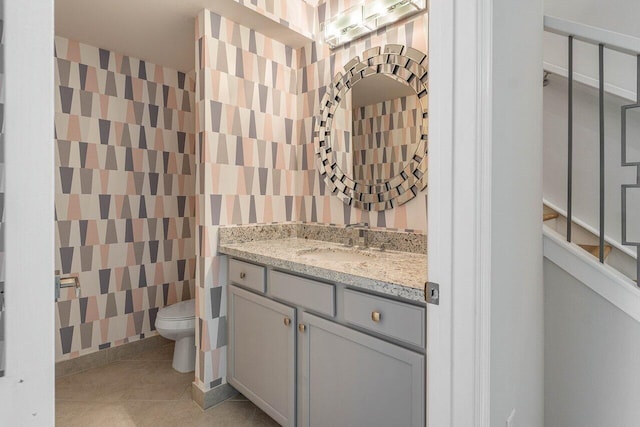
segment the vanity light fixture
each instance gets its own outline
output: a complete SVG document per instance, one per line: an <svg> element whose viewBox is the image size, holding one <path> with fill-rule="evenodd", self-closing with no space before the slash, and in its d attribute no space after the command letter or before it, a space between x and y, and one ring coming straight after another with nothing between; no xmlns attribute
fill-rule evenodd
<svg viewBox="0 0 640 427"><path fill-rule="evenodd" d="M374 30L377 29L423 10L426 8L426 0L377 0L365 3L363 10L364 12L364 17L367 27L373 27Z"/></svg>
<svg viewBox="0 0 640 427"><path fill-rule="evenodd" d="M364 26L363 16L364 14L363 5L358 5L347 10L339 16L335 17L325 24L323 30L325 42L332 48L345 43L371 31Z"/></svg>
<svg viewBox="0 0 640 427"><path fill-rule="evenodd" d="M426 9L426 0L369 0L360 5L351 8L339 15L329 20L321 28L325 42L333 49L387 25Z"/></svg>

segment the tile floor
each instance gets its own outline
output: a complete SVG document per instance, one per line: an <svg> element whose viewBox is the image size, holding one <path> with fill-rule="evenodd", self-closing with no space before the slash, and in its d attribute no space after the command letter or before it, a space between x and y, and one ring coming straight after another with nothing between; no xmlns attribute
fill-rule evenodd
<svg viewBox="0 0 640 427"><path fill-rule="evenodd" d="M146 350L125 359L114 362L108 365L56 379L56 427L75 426L81 427L96 426L235 426L275 426L279 425L253 404L240 395L205 411L191 400L191 384L193 380L193 373L180 374L172 369L173 343L160 348Z"/></svg>

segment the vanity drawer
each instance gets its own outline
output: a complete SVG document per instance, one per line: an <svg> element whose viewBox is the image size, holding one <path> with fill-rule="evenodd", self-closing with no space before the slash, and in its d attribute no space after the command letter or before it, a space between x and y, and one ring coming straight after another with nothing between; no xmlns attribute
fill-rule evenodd
<svg viewBox="0 0 640 427"><path fill-rule="evenodd" d="M260 266L234 259L229 259L229 281L231 282L262 293L265 293L265 267Z"/></svg>
<svg viewBox="0 0 640 427"><path fill-rule="evenodd" d="M320 282L272 270L269 279L269 291L270 295L281 300L330 316L335 316L335 286L330 284Z"/></svg>
<svg viewBox="0 0 640 427"><path fill-rule="evenodd" d="M421 348L425 348L425 308L404 303L348 289L344 290L344 317L346 322L366 329L407 343Z"/></svg>

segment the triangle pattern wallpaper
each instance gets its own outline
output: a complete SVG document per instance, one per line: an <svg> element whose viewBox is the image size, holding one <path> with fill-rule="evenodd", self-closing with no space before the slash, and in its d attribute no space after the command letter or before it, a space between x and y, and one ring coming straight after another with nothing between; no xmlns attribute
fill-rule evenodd
<svg viewBox="0 0 640 427"><path fill-rule="evenodd" d="M332 51L324 44L313 42L297 50L210 11L206 10L199 14L196 23L196 100L195 111L197 196L197 257L196 290L198 305L196 382L201 389L207 390L226 382L226 305L218 302L226 300L226 262L224 257L216 255L219 226L262 223L300 222L342 225L362 221L368 222L372 227L392 230L426 232L426 191L401 207L381 212L363 211L346 205L328 191L316 168L313 131L320 109L320 101L337 71L352 58L373 46L397 42L427 52L427 15L419 15ZM318 5L316 20L330 15L330 9L351 6L339 1Z"/></svg>
<svg viewBox="0 0 640 427"><path fill-rule="evenodd" d="M56 359L60 361L139 339L155 333L155 318L159 308L194 296L195 274L195 204L194 81L193 76L62 38L55 39L57 96L55 108L56 156L56 269L64 276L78 276L81 288L79 296L73 289L64 290L56 305Z"/></svg>
<svg viewBox="0 0 640 427"><path fill-rule="evenodd" d="M381 212L367 212L346 205L328 191L316 168L313 133L321 99L336 72L349 60L372 46L398 43L427 52L427 15L417 15L332 51L319 41L295 49L205 9L196 17L194 44L196 59L195 70L188 74L56 36L56 120L56 267L63 276L78 276L81 294L65 290L56 304L56 361L63 361L154 335L157 311L166 305L196 297L196 331L197 357L195 383L204 391L226 382L226 258L217 255L217 238L219 226L297 222L343 225L364 220L376 228L426 232L426 191L401 207ZM339 0L297 10L303 2L259 1L247 6L273 19L282 13L318 23L355 2Z"/></svg>

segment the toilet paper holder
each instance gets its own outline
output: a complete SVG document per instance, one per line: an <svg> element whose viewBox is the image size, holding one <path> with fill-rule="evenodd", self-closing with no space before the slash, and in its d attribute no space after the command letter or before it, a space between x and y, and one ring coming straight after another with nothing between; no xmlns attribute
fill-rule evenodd
<svg viewBox="0 0 640 427"><path fill-rule="evenodd" d="M56 271L55 278L55 298L57 301L60 297L61 289L66 288L75 288L76 297L80 297L80 285L78 276L64 276L64 277L60 275L60 271Z"/></svg>

